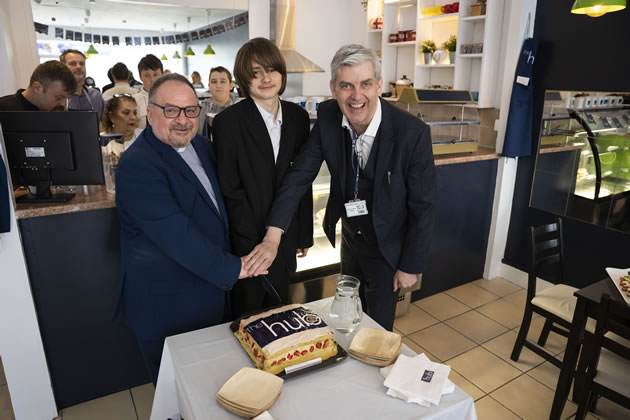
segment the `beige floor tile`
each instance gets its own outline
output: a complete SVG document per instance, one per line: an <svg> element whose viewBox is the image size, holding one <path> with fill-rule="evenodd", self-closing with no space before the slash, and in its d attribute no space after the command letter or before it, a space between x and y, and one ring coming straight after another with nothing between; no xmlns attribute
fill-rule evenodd
<svg viewBox="0 0 630 420"><path fill-rule="evenodd" d="M479 313L473 310L445 321L445 323L463 335L480 344L489 340L509 330L498 323Z"/></svg>
<svg viewBox="0 0 630 420"><path fill-rule="evenodd" d="M480 346L445 362L480 389L487 393L491 392L520 375L520 371L490 352Z"/></svg>
<svg viewBox="0 0 630 420"><path fill-rule="evenodd" d="M550 332L548 339L544 347L549 353L556 355L566 350L567 338L553 332ZM545 318L541 316L535 319L532 319L528 333L528 338L530 341L537 342L539 336L545 322ZM513 330L518 334L519 328L518 327Z"/></svg>
<svg viewBox="0 0 630 420"><path fill-rule="evenodd" d="M130 391L126 390L64 409L60 412L63 420L109 420L113 419L122 420L137 420L136 414Z"/></svg>
<svg viewBox="0 0 630 420"><path fill-rule="evenodd" d="M441 321L448 319L470 310L469 307L445 293L439 293L437 294L414 302L414 304L428 313Z"/></svg>
<svg viewBox="0 0 630 420"><path fill-rule="evenodd" d="M510 329L520 326L521 324L524 312L517 306L504 299L499 299L489 303L475 309L491 319L492 319Z"/></svg>
<svg viewBox="0 0 630 420"><path fill-rule="evenodd" d="M395 332L402 336L406 335L401 331L394 327L393 330Z"/></svg>
<svg viewBox="0 0 630 420"><path fill-rule="evenodd" d="M522 315L524 310L527 297L527 292L524 288L514 293L504 296L503 295L503 299L514 305L518 307L518 308Z"/></svg>
<svg viewBox="0 0 630 420"><path fill-rule="evenodd" d="M138 420L149 420L155 391L155 389L152 383L149 383L144 385L133 388L131 390L133 401L135 407Z"/></svg>
<svg viewBox="0 0 630 420"><path fill-rule="evenodd" d="M601 420L607 420L630 419L630 410L623 407L611 401L604 398L600 398L597 404L597 408L593 414Z"/></svg>
<svg viewBox="0 0 630 420"><path fill-rule="evenodd" d="M527 374L545 385L551 389L555 391L557 385L560 369L555 366L549 362L544 362L544 363L527 372Z"/></svg>
<svg viewBox="0 0 630 420"><path fill-rule="evenodd" d="M0 419L5 420L15 420L9 393L8 386L6 385L0 385Z"/></svg>
<svg viewBox="0 0 630 420"><path fill-rule="evenodd" d="M486 395L483 391L474 385L469 381L453 369L451 369L449 375L449 379L454 383L460 388L474 400L478 400Z"/></svg>
<svg viewBox="0 0 630 420"><path fill-rule="evenodd" d="M499 298L498 296L482 288L471 283L468 283L446 291L447 294L465 304L473 308L486 304Z"/></svg>
<svg viewBox="0 0 630 420"><path fill-rule="evenodd" d="M523 375L508 383L489 395L523 419L528 420L536 420L548 418L551 410L554 392L542 384L527 375ZM570 402L567 402L561 416L562 420L572 415L577 411L577 407Z"/></svg>
<svg viewBox="0 0 630 420"><path fill-rule="evenodd" d="M513 419L518 420L520 418L489 396L487 396L475 402L475 407L478 419L483 420L511 420Z"/></svg>
<svg viewBox="0 0 630 420"><path fill-rule="evenodd" d="M407 335L438 323L439 321L421 309L413 305L410 305L410 311L405 315L395 319L394 325L397 330L401 331L402 335Z"/></svg>
<svg viewBox="0 0 630 420"><path fill-rule="evenodd" d="M427 350L432 354L440 361L444 361L462 353L476 346L476 343L460 334L445 324L440 323L407 336L412 340Z"/></svg>
<svg viewBox="0 0 630 420"><path fill-rule="evenodd" d="M472 283L487 290L498 296L503 296L511 294L518 291L522 289L521 287L509 281L499 277L491 280L483 279L477 280Z"/></svg>
<svg viewBox="0 0 630 420"><path fill-rule="evenodd" d="M585 417L586 420L600 420L598 419L600 418L596 417L590 413L588 413ZM567 418L567 420L574 420L575 418L575 414L574 414Z"/></svg>
<svg viewBox="0 0 630 420"><path fill-rule="evenodd" d="M2 365L2 361L0 358L0 386L5 385L7 384L6 379L4 372L3 363Z"/></svg>
<svg viewBox="0 0 630 420"><path fill-rule="evenodd" d="M403 337L402 342L418 354L422 354L423 353L432 361L436 362L440 362L440 360L425 349L419 345L409 338L407 337Z"/></svg>
<svg viewBox="0 0 630 420"><path fill-rule="evenodd" d="M544 359L528 349L524 347L520 355L518 362L514 362L510 358L517 335L515 331L509 331L487 342L482 344L483 347L504 360L513 366L524 372L528 371L546 361Z"/></svg>

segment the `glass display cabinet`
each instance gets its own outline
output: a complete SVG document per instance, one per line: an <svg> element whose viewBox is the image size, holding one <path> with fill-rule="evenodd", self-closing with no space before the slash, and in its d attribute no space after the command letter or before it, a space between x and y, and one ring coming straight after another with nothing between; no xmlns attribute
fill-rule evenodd
<svg viewBox="0 0 630 420"><path fill-rule="evenodd" d="M478 110L470 92L466 90L423 89L405 88L399 98L398 103L407 105L407 111L424 121L430 128L434 155L471 152L477 152L480 135L480 120Z"/></svg>
<svg viewBox="0 0 630 420"><path fill-rule="evenodd" d="M530 203L533 207L615 229L630 232L630 93L608 93L546 92L538 153Z"/></svg>

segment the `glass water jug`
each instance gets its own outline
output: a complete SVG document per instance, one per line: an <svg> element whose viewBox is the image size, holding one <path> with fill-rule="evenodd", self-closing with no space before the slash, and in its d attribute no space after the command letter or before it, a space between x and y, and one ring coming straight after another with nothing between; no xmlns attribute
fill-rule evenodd
<svg viewBox="0 0 630 420"><path fill-rule="evenodd" d="M344 333L351 333L357 329L361 321L363 313L361 301L359 295L359 288L360 282L357 278L347 275L342 274L337 278L336 285L336 293L330 309L330 320L337 331Z"/></svg>

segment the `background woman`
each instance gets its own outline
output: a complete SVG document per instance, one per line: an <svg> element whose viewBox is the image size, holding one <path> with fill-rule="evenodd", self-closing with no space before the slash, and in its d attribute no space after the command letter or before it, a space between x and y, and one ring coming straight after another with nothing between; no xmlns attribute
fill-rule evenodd
<svg viewBox="0 0 630 420"><path fill-rule="evenodd" d="M137 128L137 105L135 100L130 94L116 94L110 101L106 103L105 109L101 120L100 127L102 133L113 134L122 134L124 137L124 147L126 150L143 130Z"/></svg>
<svg viewBox="0 0 630 420"><path fill-rule="evenodd" d="M201 80L201 76L199 72L195 71L193 71L191 75L192 83L194 88L204 88L204 86Z"/></svg>

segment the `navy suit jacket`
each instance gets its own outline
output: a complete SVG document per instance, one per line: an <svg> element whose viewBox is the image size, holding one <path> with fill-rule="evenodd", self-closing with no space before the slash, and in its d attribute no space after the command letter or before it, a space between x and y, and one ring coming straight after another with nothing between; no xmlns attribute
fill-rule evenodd
<svg viewBox="0 0 630 420"><path fill-rule="evenodd" d="M371 219L377 240L378 249L391 267L407 273L416 274L423 272L431 238L434 218L435 180L435 168L429 127L423 121L381 99L382 119L377 135L379 142L373 186ZM298 200L316 177L323 161L327 163L331 176L330 194L322 227L331 243L335 246L335 225L345 211L344 204L346 195L347 177L353 175L345 142L346 130L341 124L343 115L336 101L330 100L319 104L317 121L293 168L289 171L274 201L267 225L285 228L297 205Z"/></svg>
<svg viewBox="0 0 630 420"><path fill-rule="evenodd" d="M121 158L116 172L116 201L120 217L121 267L121 287L119 303L122 307L124 320L140 338L159 338L216 324L223 321L227 292L237 280L241 266L240 259L231 254L227 214L216 176L216 169L211 143L201 136L196 136L188 147L194 147L213 187L218 205L218 210L196 176L176 150L156 138L149 125Z"/></svg>

